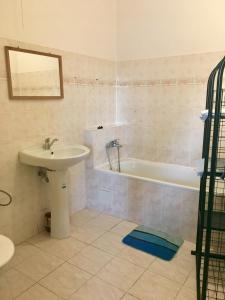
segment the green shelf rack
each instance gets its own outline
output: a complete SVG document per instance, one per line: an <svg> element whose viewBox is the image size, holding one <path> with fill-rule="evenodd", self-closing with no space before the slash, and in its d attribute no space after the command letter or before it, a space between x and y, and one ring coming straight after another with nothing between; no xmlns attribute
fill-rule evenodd
<svg viewBox="0 0 225 300"><path fill-rule="evenodd" d="M225 300L225 91L223 86L225 82L224 74L225 62L225 56L217 65L210 74L207 85L206 108L208 111L208 117L205 119L202 156L204 160L204 170L201 177L200 186L198 216L197 234L196 243L196 250L191 252L196 256L196 271L197 293L197 300Z"/></svg>
<svg viewBox="0 0 225 300"><path fill-rule="evenodd" d="M212 212L211 222L211 226L212 230L225 231L225 212L213 211L215 212ZM205 210L204 219L204 228L207 229L207 216L208 212L206 211Z"/></svg>

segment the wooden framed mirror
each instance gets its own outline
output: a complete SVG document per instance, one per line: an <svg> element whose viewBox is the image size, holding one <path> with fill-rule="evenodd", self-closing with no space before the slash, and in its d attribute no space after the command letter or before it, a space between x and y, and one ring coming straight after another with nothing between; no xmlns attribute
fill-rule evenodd
<svg viewBox="0 0 225 300"><path fill-rule="evenodd" d="M58 55L13 47L5 46L6 63L9 97L12 99L61 99L64 97L63 84L62 61L62 57Z"/></svg>

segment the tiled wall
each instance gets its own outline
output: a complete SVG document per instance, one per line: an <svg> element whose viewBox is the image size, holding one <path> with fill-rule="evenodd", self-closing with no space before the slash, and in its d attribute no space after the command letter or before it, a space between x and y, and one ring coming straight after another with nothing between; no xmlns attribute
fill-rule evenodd
<svg viewBox="0 0 225 300"><path fill-rule="evenodd" d="M13 194L13 204L8 207L0 207L0 233L8 235L17 243L27 238L42 229L44 213L48 206L48 202L46 198L46 187L37 175L37 169L23 165L18 162L18 151L36 143L41 145L45 137L56 137L67 143L84 143L84 129L99 124L113 123L115 119L115 63L113 62L37 46L10 40L0 39L0 189L5 189ZM8 96L4 52L5 45L47 52L62 55L63 59L63 65L65 98L61 100L9 100ZM85 165L82 163L70 169L70 197L71 211L79 210L86 205L85 174ZM4 199L0 193L0 201Z"/></svg>
<svg viewBox="0 0 225 300"><path fill-rule="evenodd" d="M93 150L87 161L86 177L87 189L87 206L131 221L163 231L176 236L180 236L189 241L195 242L195 237L197 220L198 198L198 192L174 186L168 186L161 184L123 176L118 176L117 173L110 174L106 173L102 170L95 169L95 167L107 161L105 150L105 145L110 139L119 138L126 144L121 149L121 158L128 156L129 150L126 137L127 125L117 125L119 126L108 127L101 130L86 130L86 144ZM113 159L117 159L115 149Z"/></svg>
<svg viewBox="0 0 225 300"><path fill-rule="evenodd" d="M16 242L20 242L42 229L44 212L48 209L48 202L46 198L46 186L37 175L36 168L25 166L18 162L18 151L36 143L41 145L44 139L49 136L59 138L60 142L85 144L84 129L104 124L104 131L95 131L91 137L86 136L87 144L92 139L97 150L92 158L97 165L106 159L104 147L106 141L119 137L123 146L122 155L144 159L189 165L193 165L195 160L199 158L201 153L202 133L203 127L198 118L200 109L204 108L205 98L206 80L210 71L223 54L221 53L186 56L160 59L118 62L117 67L115 62L80 55L4 39L0 39L0 188L8 190L13 196L13 204L8 207L0 207L0 232L9 236ZM9 100L7 90L4 50L4 45L13 46L58 54L63 56L63 64L65 99L61 100ZM96 201L100 198L95 194L102 190L102 185L107 185L107 178L102 178L100 185L98 176L93 172L85 172L85 164L81 163L70 170L70 194L71 212L80 209L86 205L86 199ZM114 123L115 120L127 124L122 127L115 127L112 132L106 125ZM119 194L126 185L112 183L118 191L118 199L123 200ZM102 193L102 205L109 205L105 202L105 196L109 197L109 203L116 207L115 203L110 201L110 194ZM93 160L88 160L89 167L93 167ZM130 214L134 206L135 202L130 207ZM137 200L140 194L136 194Z"/></svg>
<svg viewBox="0 0 225 300"><path fill-rule="evenodd" d="M219 53L203 54L146 60L118 62L117 67L117 121L125 124L116 128L107 128L101 132L96 130L88 133L89 138L87 142L92 146L93 153L89 161L87 176L88 187L87 192L87 205L104 211L172 234L179 235L188 240L195 241L198 200L198 193L175 187L168 187L161 185L104 173L100 171L91 169L96 165L103 163L106 159L104 146L109 140L120 137L122 146L122 155L146 160L179 164L189 166L195 166L196 160L201 158L203 131L203 124L199 118L200 112L205 106L207 79L212 69L225 53Z"/></svg>
<svg viewBox="0 0 225 300"><path fill-rule="evenodd" d="M92 171L93 176L92 185L92 195L88 199L88 206L95 209L153 228L167 233L173 235L178 236L195 243L197 220L198 198L198 192L182 188L165 185L133 178L129 178L112 174L108 174L99 170ZM93 195L95 199L93 202Z"/></svg>
<svg viewBox="0 0 225 300"><path fill-rule="evenodd" d="M207 79L212 69L224 55L224 52L217 53L198 54L190 55L155 59L131 61L118 62L117 71L118 76L117 101L117 121L128 123L127 130L127 139L129 146L129 156L149 160L180 164L190 166L195 165L195 161L201 157L201 151L203 127L199 119L200 111L205 108L206 88Z"/></svg>
<svg viewBox="0 0 225 300"><path fill-rule="evenodd" d="M126 129L126 125L120 124L110 124L112 125L105 126L101 129L90 128L85 131L85 141L86 143L92 150L88 160L87 160L91 166L97 166L106 162L107 161L106 148L105 149L106 143L107 143L115 139L119 139L119 141L123 144L121 149L120 150L121 157L127 157L127 152L126 135L125 137ZM117 150L115 149L111 149L110 154L111 159L113 160L117 159Z"/></svg>

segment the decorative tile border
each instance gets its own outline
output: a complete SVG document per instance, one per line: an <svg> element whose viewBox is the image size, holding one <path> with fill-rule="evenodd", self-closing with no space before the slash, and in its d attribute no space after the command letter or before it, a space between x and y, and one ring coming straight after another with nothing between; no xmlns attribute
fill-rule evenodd
<svg viewBox="0 0 225 300"><path fill-rule="evenodd" d="M107 80L95 78L86 78L74 77L72 78L64 78L64 83L67 84L78 85L93 86L116 86L116 80Z"/></svg>
<svg viewBox="0 0 225 300"><path fill-rule="evenodd" d="M162 86L163 85L167 86L184 85L193 85L206 84L208 79L206 78L196 78L198 79L192 78L176 79L154 80L131 80L127 81L113 80L107 80L95 78L85 78L74 77L70 78L64 78L64 84L68 84L80 86L116 86L127 87L131 86L140 87ZM0 81L5 81L8 79L5 77L0 77Z"/></svg>
<svg viewBox="0 0 225 300"><path fill-rule="evenodd" d="M176 79L154 80L130 80L126 81L114 80L107 80L95 78L96 79L90 78L84 78L75 77L71 78L66 78L64 79L64 83L77 85L96 86L122 86L127 87L131 86L142 87L142 86L146 87L150 86L167 85L165 86L172 85L186 85L195 84L193 85L200 84L206 84L207 82L207 78L196 78L198 79L192 78Z"/></svg>
<svg viewBox="0 0 225 300"><path fill-rule="evenodd" d="M99 78L93 79L88 79L75 77L74 79L74 83L80 85L78 84L83 85L107 85L112 86L116 85L116 80L111 80L97 79Z"/></svg>
<svg viewBox="0 0 225 300"><path fill-rule="evenodd" d="M78 85L93 86L93 85L98 86L116 86L117 84L116 80L107 80L99 79L85 78L81 78L76 77L72 78L64 78L63 83L64 81L64 84ZM5 77L0 77L0 81L7 81L7 78Z"/></svg>
<svg viewBox="0 0 225 300"><path fill-rule="evenodd" d="M186 85L195 84L193 85L200 84L204 84L207 82L207 78L197 78L199 79L191 78L185 78L183 79L174 79L156 80L140 80L122 81L117 81L117 86L131 86L142 87L142 86L146 87L150 86L167 85L165 86L172 85Z"/></svg>

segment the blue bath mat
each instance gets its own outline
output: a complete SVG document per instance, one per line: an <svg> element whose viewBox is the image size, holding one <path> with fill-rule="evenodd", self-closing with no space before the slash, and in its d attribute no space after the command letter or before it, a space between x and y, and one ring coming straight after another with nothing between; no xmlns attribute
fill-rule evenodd
<svg viewBox="0 0 225 300"><path fill-rule="evenodd" d="M165 233L143 226L138 226L122 240L125 244L153 255L168 261L172 259L177 252L180 247L183 243L182 239L178 237L173 237Z"/></svg>

